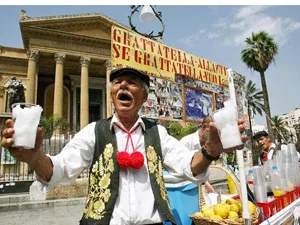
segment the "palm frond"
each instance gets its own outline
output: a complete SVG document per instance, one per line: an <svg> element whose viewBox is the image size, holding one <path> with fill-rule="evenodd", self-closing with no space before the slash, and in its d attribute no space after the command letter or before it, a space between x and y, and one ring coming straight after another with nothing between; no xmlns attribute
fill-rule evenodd
<svg viewBox="0 0 300 225"><path fill-rule="evenodd" d="M249 106L253 115L256 115L256 113L262 115L263 109L264 111L263 98L263 92L256 88L256 84L251 80L250 79L246 86L246 96L248 103Z"/></svg>

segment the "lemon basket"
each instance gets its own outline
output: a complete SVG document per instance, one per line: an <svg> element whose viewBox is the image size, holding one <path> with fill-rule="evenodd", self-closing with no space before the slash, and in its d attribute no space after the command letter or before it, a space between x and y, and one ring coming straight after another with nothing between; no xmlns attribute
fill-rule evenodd
<svg viewBox="0 0 300 225"><path fill-rule="evenodd" d="M198 212L192 215L190 215L190 217L193 221L195 225L242 225L244 224L244 220L241 215L241 207L242 205L240 200L238 199L231 199L232 203L236 204L240 207L238 215L238 218L228 218L228 214L226 217L227 212L220 218L213 218L216 216L211 216L209 217L202 212ZM239 182L229 169L226 168L221 166L209 166L212 168L223 170L226 174L230 176L234 183L237 193L241 199L241 192ZM259 210L254 204L249 202L248 204L252 204L251 223L253 225L257 225L259 222ZM206 203L204 197L202 189L202 185L200 183L199 188L199 203L200 209L205 208ZM216 204L215 206L209 207L209 210L216 210ZM228 213L229 214L230 209ZM228 207L230 206L225 206Z"/></svg>

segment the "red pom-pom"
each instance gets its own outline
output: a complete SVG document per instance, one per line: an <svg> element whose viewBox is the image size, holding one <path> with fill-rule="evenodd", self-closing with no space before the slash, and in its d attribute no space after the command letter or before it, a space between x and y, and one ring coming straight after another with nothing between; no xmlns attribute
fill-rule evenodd
<svg viewBox="0 0 300 225"><path fill-rule="evenodd" d="M131 164L130 156L127 152L123 151L120 152L119 151L116 157L120 168L128 168Z"/></svg>
<svg viewBox="0 0 300 225"><path fill-rule="evenodd" d="M134 152L130 155L131 167L135 169L138 169L142 167L144 163L144 157L140 152L136 151Z"/></svg>

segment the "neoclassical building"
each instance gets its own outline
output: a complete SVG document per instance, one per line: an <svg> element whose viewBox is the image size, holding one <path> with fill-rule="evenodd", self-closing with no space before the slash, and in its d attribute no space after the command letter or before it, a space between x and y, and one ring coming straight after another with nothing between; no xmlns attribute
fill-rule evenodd
<svg viewBox="0 0 300 225"><path fill-rule="evenodd" d="M227 82L227 68L199 57L174 48L163 43L138 36L127 27L101 14L89 14L41 17L29 17L23 9L20 14L20 27L24 48L15 48L0 46L0 118L3 122L7 117L11 117L11 96L8 92L10 85L16 81L25 88L25 102L37 104L43 107L43 117L48 117L54 115L62 117L71 123L71 129L76 131L86 126L89 122L108 117L113 113L109 91L109 74L114 66L130 66L144 70L151 75L150 88L147 102L142 106L140 114L147 117L166 121L171 120L193 122L197 123L214 111L222 108L223 103L229 96L229 90ZM244 87L245 78L234 72L239 115L244 115L247 110ZM13 163L2 158L9 152L1 149L0 178L8 171L12 172ZM21 163L14 169L14 173L27 174L27 166Z"/></svg>
<svg viewBox="0 0 300 225"><path fill-rule="evenodd" d="M25 98L27 103L35 103L40 105L44 108L43 116L47 117L52 115L56 115L66 119L79 130L90 122L107 116L111 114L111 105L106 103L111 101L110 100L106 90L107 78L111 69L110 65L111 51L111 28L113 25L128 29L127 27L101 14L93 14L73 15L46 17L28 17L25 11L21 11L20 18L20 27L24 48L22 49L0 46L0 112L2 116L10 115L9 98L7 88L12 78L15 78L23 83L25 90Z"/></svg>

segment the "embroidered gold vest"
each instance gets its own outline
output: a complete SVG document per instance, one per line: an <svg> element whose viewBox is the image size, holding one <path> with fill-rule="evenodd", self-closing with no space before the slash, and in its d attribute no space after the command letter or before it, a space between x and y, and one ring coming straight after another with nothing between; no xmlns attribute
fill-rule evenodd
<svg viewBox="0 0 300 225"><path fill-rule="evenodd" d="M96 123L95 130L95 138L96 136L95 149L92 164L90 168L88 197L87 195L86 206L83 216L80 222L80 225L108 225L111 219L115 204L118 196L119 178L119 169L116 157L116 153L117 145L115 133L109 129L111 121L111 118L105 120L101 120ZM153 122L143 119L146 128L144 134L147 162L149 175L152 189L155 199L155 206L158 210L160 214L166 221L170 221L175 224L174 218L171 212L168 196L164 183L163 175L162 156L159 136L157 127Z"/></svg>

